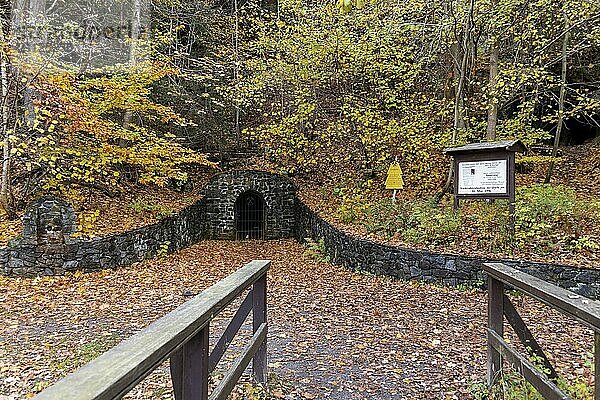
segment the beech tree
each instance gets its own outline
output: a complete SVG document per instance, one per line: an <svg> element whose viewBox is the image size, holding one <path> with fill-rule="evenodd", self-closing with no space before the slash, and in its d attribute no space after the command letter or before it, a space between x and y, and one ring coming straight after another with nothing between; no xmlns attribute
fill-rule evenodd
<svg viewBox="0 0 600 400"><path fill-rule="evenodd" d="M180 0L154 1L149 6L152 30L150 40L136 38L141 1L133 0L133 37L123 47L129 56L111 71L65 68L65 60L51 57L42 61L36 52L17 52L11 38L11 15L5 13L2 39L3 163L0 202L9 213L11 198L23 199L39 190L58 190L69 185L92 185L111 193L126 173L141 182L163 184L171 179L185 180L187 163L209 164L205 152L223 153L256 144L282 173L305 174L326 170L330 166L349 169L368 181L384 173L394 156L400 157L408 185L428 193L445 193L453 178L441 151L446 147L473 141L519 138L527 144L559 144L570 122L598 124L600 79L600 4L594 0L444 0L395 2L351 0L311 4L282 0L276 3L224 1L185 2ZM19 0L20 7L33 8L42 0Z"/></svg>
<svg viewBox="0 0 600 400"><path fill-rule="evenodd" d="M22 43L10 37L19 32L5 28L11 25L5 16L3 21L2 54L2 73L3 117L2 132L4 154L0 198L2 206L10 217L15 217L12 196L22 201L37 192L50 190L61 191L73 186L90 186L112 195L119 188L124 170L139 183L164 185L171 180L185 181L187 177L185 165L192 164L214 165L202 154L183 147L168 130L174 126L184 126L192 124L169 107L154 101L152 89L157 83L179 75L180 71L161 50L172 42L171 32L155 32L143 42L141 37L129 38L130 53L126 63L112 65L108 68L89 66L82 68L65 62L64 53L40 53L34 46L23 49ZM134 18L139 15L140 2L135 0ZM14 82L13 89L9 90L10 82Z"/></svg>
<svg viewBox="0 0 600 400"><path fill-rule="evenodd" d="M534 3L526 0L440 0L428 2L340 2L336 4L303 5L282 0L277 15L250 1L242 7L246 29L242 34L243 69L241 82L231 90L231 97L244 109L246 133L263 145L266 154L285 171L296 173L311 171L328 162L345 162L359 170L383 173L393 154L404 159L407 181L422 189L449 186L452 177L442 165L441 152L445 146L473 141L518 138L527 144L548 143L555 133L559 115L565 120L578 118L592 123L600 111L594 92L598 90L598 36L598 16L600 4L592 0L559 2L543 0ZM571 42L566 57L579 60L579 81L561 80L562 45L565 34L563 14L569 14ZM563 112L559 112L561 86L565 87Z"/></svg>

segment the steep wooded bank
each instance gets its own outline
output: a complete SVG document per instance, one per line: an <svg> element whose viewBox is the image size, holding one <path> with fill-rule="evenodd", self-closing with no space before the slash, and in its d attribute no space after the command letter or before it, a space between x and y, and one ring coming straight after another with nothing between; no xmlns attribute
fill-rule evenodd
<svg viewBox="0 0 600 400"><path fill-rule="evenodd" d="M447 178L446 160L441 157L443 147L472 141L517 138L531 146L540 143L580 143L597 133L600 95L597 79L600 75L599 52L600 6L594 1L440 1L422 2L345 2L310 5L284 1L272 12L246 2L241 12L246 28L241 44L243 75L238 80L238 100L245 111L243 121L249 135L259 142L272 162L291 173L318 173L327 164L347 171L355 171L364 180L381 175L395 156L399 156L408 186L422 193L440 189ZM543 154L532 152L533 162L548 162L556 153Z"/></svg>
<svg viewBox="0 0 600 400"><path fill-rule="evenodd" d="M600 110L600 6L596 1L454 0L391 2L340 1L323 3L210 1L196 2L134 2L119 12L131 25L117 44L98 26L91 37L67 33L65 15L81 26L104 3L90 4L90 9L60 9L41 0L26 0L2 10L3 170L0 201L10 217L37 193L52 191L66 192L86 186L114 194L126 180L149 184L186 184L186 164L209 164L205 152L216 162L251 148L264 155L279 171L294 174L313 174L334 169L364 181L381 176L394 156L400 157L407 182L416 193L439 191L450 178L440 150L452 144L500 138L519 138L527 144L580 143L597 135ZM529 161L554 165L556 150L546 154L532 153ZM103 48L92 40L104 32ZM76 55L64 52L66 47L79 49Z"/></svg>
<svg viewBox="0 0 600 400"><path fill-rule="evenodd" d="M140 226L137 221L122 223L108 216L120 208L103 206L114 198L148 222L145 214L160 216L173 211L172 198L186 205L194 201L184 199L197 173L205 174L218 164L226 171L232 164L282 172L301 182L317 203L327 204L324 215L380 239L437 250L467 247L471 252L549 258L594 265L600 250L600 229L597 222L600 152L591 144L560 153L555 145L577 144L597 137L600 104L600 6L596 1L452 0L390 2L343 1L318 4L283 1L133 2L121 10L103 9L100 1L75 10L37 0L25 0L2 10L2 118L3 156L0 199L5 214L0 219L16 219L29 201L47 192L69 198L85 211L80 224L90 233ZM459 216L450 212L443 193L452 178L441 150L453 144L516 137L530 146L530 152L519 159L520 224L515 241L505 233L506 206L468 205ZM407 184L395 209L389 206L381 183L389 164L397 155ZM82 22L99 10L108 16L115 13L131 23L119 40ZM162 199L145 200L143 186L167 186L181 193L162 191L169 204L163 207ZM65 32L67 16L89 36ZM18 233L17 222L0 234L3 241ZM554 187L537 186L549 178ZM105 201L87 200L100 194Z"/></svg>

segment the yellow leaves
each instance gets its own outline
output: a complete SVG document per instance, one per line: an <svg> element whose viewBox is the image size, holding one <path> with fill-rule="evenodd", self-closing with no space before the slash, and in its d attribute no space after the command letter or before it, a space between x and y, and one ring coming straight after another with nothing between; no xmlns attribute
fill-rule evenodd
<svg viewBox="0 0 600 400"><path fill-rule="evenodd" d="M352 8L352 0L338 0L338 8L343 12L349 12Z"/></svg>
<svg viewBox="0 0 600 400"><path fill-rule="evenodd" d="M77 220L78 230L77 235L90 235L94 233L96 224L98 220L100 214L100 210L95 210L93 211L89 211L81 212L77 214Z"/></svg>
<svg viewBox="0 0 600 400"><path fill-rule="evenodd" d="M174 135L161 133L144 127L148 125L158 128L167 124L189 125L187 121L170 108L156 102L150 97L152 83L179 71L163 62L145 61L126 71L115 71L112 75L88 79L82 78L69 71L61 70L42 71L34 82L39 96L39 104L35 108L34 128L39 134L30 137L11 136L12 154L20 159L27 170L41 168L48 172L42 185L46 188L64 189L66 184L82 182L99 182L105 185L116 185L121 175L119 171L125 163L134 166L139 172L143 182L165 184L170 177L180 178L185 175L183 166L190 163L213 165L202 155L181 146ZM126 130L120 117L127 109L134 117ZM135 125L140 119L145 126Z"/></svg>

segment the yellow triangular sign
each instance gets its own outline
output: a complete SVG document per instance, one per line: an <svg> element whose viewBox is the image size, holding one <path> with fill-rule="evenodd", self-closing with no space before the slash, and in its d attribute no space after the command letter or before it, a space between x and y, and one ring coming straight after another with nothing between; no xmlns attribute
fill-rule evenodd
<svg viewBox="0 0 600 400"><path fill-rule="evenodd" d="M387 189L403 189L404 185L401 168L398 163L393 163L389 168L385 184Z"/></svg>

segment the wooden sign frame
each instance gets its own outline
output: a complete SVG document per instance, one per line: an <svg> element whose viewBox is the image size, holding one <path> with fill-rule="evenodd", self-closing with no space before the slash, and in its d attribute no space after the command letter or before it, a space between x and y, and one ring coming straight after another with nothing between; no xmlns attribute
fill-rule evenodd
<svg viewBox="0 0 600 400"><path fill-rule="evenodd" d="M489 153L457 154L454 158L453 168L454 170L454 199L455 207L458 207L460 199L507 199L513 203L515 200L515 153L509 152L494 151ZM459 194L459 163L470 162L497 161L506 161L506 193Z"/></svg>
<svg viewBox="0 0 600 400"><path fill-rule="evenodd" d="M454 182L453 186L454 200L453 204L455 211L459 208L461 200L469 199L484 200L508 199L509 203L509 208L511 229L514 229L515 199L516 188L515 179L515 157L516 152L526 152L526 147L518 140L505 141L481 143L475 143L453 148L446 149L444 152L453 157L453 164ZM461 163L470 162L484 162L487 161L506 161L506 191L502 193L459 193L459 167Z"/></svg>

